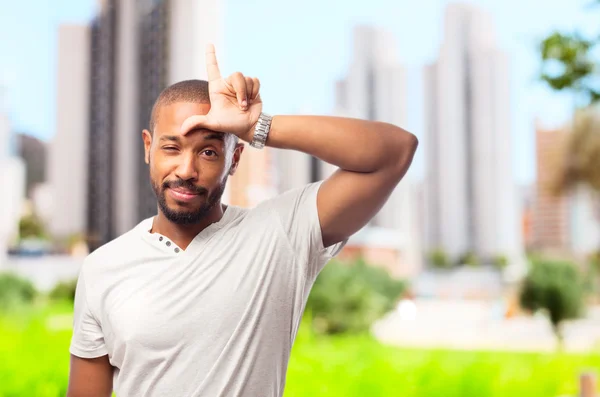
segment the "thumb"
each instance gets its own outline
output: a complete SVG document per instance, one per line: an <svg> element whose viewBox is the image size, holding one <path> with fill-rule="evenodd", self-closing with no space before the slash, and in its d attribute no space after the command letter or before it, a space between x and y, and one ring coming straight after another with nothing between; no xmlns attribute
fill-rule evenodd
<svg viewBox="0 0 600 397"><path fill-rule="evenodd" d="M181 134L184 135L188 134L192 130L203 128L201 129L211 129L211 123L207 115L195 115L189 117L185 119L181 126Z"/></svg>

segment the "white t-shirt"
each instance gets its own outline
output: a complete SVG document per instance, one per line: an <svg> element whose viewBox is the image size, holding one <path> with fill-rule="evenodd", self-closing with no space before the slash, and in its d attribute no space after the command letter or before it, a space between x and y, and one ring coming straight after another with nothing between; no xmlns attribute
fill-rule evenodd
<svg viewBox="0 0 600 397"><path fill-rule="evenodd" d="M251 209L228 206L221 220L209 226L197 235L186 250L181 250L165 236L149 233L154 218L146 219L130 231L98 249L87 257L81 269L76 291L73 335L69 352L84 359L107 355L114 368L114 389L118 396L161 396L176 397L199 396L282 396L288 361L308 295L315 279L326 262L339 252L347 240L327 248L323 247L316 202L320 181L286 192Z"/></svg>

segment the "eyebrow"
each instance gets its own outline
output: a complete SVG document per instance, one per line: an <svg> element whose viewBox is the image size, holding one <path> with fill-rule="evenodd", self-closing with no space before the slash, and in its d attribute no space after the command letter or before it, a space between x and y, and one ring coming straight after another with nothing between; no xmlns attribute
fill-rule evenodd
<svg viewBox="0 0 600 397"><path fill-rule="evenodd" d="M164 140L173 141L178 143L180 142L180 138L179 136L171 135L164 135L160 137L160 141L166 141Z"/></svg>
<svg viewBox="0 0 600 397"><path fill-rule="evenodd" d="M211 132L203 135L204 139L204 141L213 140L218 140L222 142L224 142L224 133L215 132ZM173 142L180 143L181 141L181 137L177 135L164 135L160 137L160 141L166 140L171 141L175 141Z"/></svg>

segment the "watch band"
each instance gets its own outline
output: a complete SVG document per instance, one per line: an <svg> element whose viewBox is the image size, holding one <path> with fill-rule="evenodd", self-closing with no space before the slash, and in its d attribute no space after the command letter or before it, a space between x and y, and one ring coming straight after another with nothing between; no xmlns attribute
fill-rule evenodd
<svg viewBox="0 0 600 397"><path fill-rule="evenodd" d="M261 149L265 146L267 139L271 126L272 120L272 116L265 113L261 113L256 124L253 138L249 145L255 148Z"/></svg>

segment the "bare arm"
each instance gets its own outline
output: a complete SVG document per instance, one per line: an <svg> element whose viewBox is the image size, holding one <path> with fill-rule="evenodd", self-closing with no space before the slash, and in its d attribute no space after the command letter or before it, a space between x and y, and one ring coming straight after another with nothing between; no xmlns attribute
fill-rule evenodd
<svg viewBox="0 0 600 397"><path fill-rule="evenodd" d="M107 355L101 357L90 359L86 359L71 355L70 364L69 384L68 386L67 397L111 397L113 389L113 368L110 364Z"/></svg>
<svg viewBox="0 0 600 397"><path fill-rule="evenodd" d="M340 168L324 182L318 194L317 203L319 218L321 225L324 245L328 246L343 240L361 229L383 206L392 192L409 168L418 145L418 139L412 134L392 124L354 119L322 116L275 116L267 142L268 146L305 152Z"/></svg>

